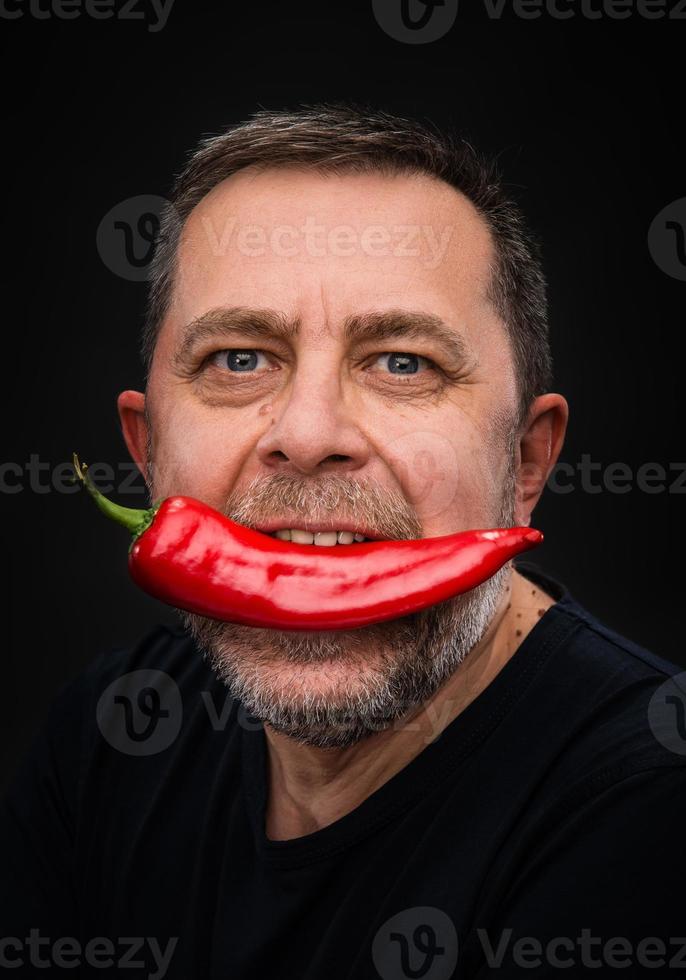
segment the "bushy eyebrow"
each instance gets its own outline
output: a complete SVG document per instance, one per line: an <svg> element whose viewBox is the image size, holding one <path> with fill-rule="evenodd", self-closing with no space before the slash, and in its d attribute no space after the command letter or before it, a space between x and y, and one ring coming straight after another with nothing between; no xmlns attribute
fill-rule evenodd
<svg viewBox="0 0 686 980"><path fill-rule="evenodd" d="M246 307L224 307L210 310L196 318L182 328L178 347L173 356L174 366L180 367L186 364L197 347L209 339L220 339L235 334L258 340L276 340L287 341L297 339L300 329L300 319L290 319L278 311ZM437 315L423 312L391 309L351 315L343 322L342 337L349 342L360 343L407 339L434 341L453 361L462 362L468 358L467 344L462 336L450 327Z"/></svg>

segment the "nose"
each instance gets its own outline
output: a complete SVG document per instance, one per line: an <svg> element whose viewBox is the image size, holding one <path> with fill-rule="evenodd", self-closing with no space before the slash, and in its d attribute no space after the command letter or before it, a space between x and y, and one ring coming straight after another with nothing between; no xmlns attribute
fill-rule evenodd
<svg viewBox="0 0 686 980"><path fill-rule="evenodd" d="M273 422L258 442L257 450L260 461L265 468L282 473L290 472L309 475L325 472L347 472L362 468L369 460L370 449L366 439L352 418L349 406L345 402L339 381L330 376L316 378L298 374L302 375L294 380L287 403L281 408L276 404L273 409Z"/></svg>

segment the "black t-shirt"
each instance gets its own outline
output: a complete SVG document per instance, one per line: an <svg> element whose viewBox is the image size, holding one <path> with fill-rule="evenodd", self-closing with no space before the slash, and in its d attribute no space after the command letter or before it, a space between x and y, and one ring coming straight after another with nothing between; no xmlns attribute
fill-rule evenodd
<svg viewBox="0 0 686 980"><path fill-rule="evenodd" d="M183 628L154 627L133 648L104 652L58 695L0 810L2 880L0 965L23 974L235 980L438 980L473 977L612 975L631 976L686 975L686 740L684 683L678 668L604 627L560 585L526 562L517 569L557 598L489 686L404 768L350 813L317 832L288 841L267 840L264 830L266 752L264 730L235 704Z"/></svg>

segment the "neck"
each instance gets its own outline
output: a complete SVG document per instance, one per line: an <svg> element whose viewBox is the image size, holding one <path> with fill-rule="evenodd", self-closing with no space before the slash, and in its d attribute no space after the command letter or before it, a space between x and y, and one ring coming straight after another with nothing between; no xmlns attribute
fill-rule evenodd
<svg viewBox="0 0 686 980"><path fill-rule="evenodd" d="M456 670L433 696L390 728L372 735L349 747L323 749L300 744L265 725L269 764L269 787L266 824L267 837L277 840L296 838L313 832L334 822L354 809L411 761L453 721L490 683L510 658L546 609L555 601L542 590L513 570L488 629L482 638Z"/></svg>

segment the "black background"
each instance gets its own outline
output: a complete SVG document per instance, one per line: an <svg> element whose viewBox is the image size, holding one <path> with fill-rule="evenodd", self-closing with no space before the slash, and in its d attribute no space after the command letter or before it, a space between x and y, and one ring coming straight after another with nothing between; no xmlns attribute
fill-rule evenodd
<svg viewBox="0 0 686 980"><path fill-rule="evenodd" d="M491 19L465 0L450 32L437 42L409 45L393 40L378 26L370 4L227 4L207 13L188 0L176 0L163 31L148 31L145 21L39 18L0 19L3 42L3 239L9 254L2 267L6 420L3 458L21 466L20 491L1 494L5 619L3 669L5 774L14 766L59 688L102 650L130 643L158 620L176 622L173 612L135 589L126 569L127 533L99 516L85 495L30 488L29 461L46 463L39 481L49 488L52 470L77 450L83 459L119 467L129 460L116 415L116 395L125 388L142 389L143 371L137 354L146 286L114 276L99 257L95 234L101 219L117 202L141 194L167 195L171 180L198 139L263 108L293 107L302 102L350 99L453 126L498 155L505 176L545 244L557 389L568 398L572 415L562 459L576 466L584 453L604 467L613 462L675 464L685 459L675 420L686 283L666 274L653 262L647 246L647 230L660 209L686 194L686 176L678 141L683 125L683 60L686 20L515 18ZM666 488L662 493L584 492L578 476L570 494L546 492L533 521L547 536L535 560L610 626L680 665L686 665L680 630L680 563L672 562L685 497ZM139 476L136 494L111 494L129 507L148 504Z"/></svg>

